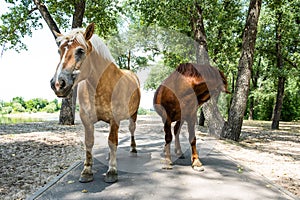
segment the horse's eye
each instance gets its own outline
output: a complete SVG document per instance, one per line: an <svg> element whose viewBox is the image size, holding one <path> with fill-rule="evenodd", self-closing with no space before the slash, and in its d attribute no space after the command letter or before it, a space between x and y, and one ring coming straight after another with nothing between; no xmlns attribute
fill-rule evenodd
<svg viewBox="0 0 300 200"><path fill-rule="evenodd" d="M76 49L75 52L75 57L77 63L81 58L82 60L83 55L84 57L85 52L83 48L80 47Z"/></svg>

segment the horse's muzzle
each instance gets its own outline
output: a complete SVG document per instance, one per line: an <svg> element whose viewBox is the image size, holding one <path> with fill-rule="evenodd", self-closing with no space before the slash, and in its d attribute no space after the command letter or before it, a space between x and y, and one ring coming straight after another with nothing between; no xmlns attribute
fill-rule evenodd
<svg viewBox="0 0 300 200"><path fill-rule="evenodd" d="M62 97L63 98L67 97L70 93L74 84L74 81L75 77L71 74L65 73L61 73L58 77L54 76L50 81L50 84L52 89L58 97Z"/></svg>

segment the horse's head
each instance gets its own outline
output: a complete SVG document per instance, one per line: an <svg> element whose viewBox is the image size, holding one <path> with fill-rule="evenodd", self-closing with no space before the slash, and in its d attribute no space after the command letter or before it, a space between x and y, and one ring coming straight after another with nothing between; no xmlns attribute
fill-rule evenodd
<svg viewBox="0 0 300 200"><path fill-rule="evenodd" d="M80 29L76 29L72 30L69 34L63 35L59 33L55 33L57 37L57 42L60 43L58 51L60 55L60 61L57 67L54 75L50 82L52 88L55 93L58 97L66 97L70 92L72 88L76 82L76 80L79 75L81 71L81 66L84 62L86 57L92 50L92 46L90 40L93 35L94 31L94 24L92 23L84 30Z"/></svg>

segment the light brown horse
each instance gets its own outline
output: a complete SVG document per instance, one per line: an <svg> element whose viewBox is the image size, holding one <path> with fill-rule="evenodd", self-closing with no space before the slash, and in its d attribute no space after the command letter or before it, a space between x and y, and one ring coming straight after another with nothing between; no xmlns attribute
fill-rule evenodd
<svg viewBox="0 0 300 200"><path fill-rule="evenodd" d="M134 136L134 132L136 128L137 113L140 100L139 80L135 74L127 70L120 70L115 64L108 48L94 32L94 25L92 22L85 30L79 29L75 29L65 35L57 34L57 40L60 44L59 48L60 60L54 76L51 81L51 86L55 93L59 97L66 97L74 86L78 83L78 96L80 108L80 117L85 129L85 137L86 157L79 181L82 182L89 182L93 180L92 163L93 165L92 150L94 143L94 123L101 120L110 124L110 130L108 140L108 144L110 149L109 166L105 179L106 182L113 182L117 181L117 168L116 153L118 142L118 132L120 121L126 119L130 119L129 128L131 135L131 152L136 153L136 146Z"/></svg>
<svg viewBox="0 0 300 200"><path fill-rule="evenodd" d="M156 111L162 118L164 124L165 140L165 148L166 164L165 168L171 168L172 164L170 150L170 144L172 140L171 123L176 122L174 127L175 143L175 153L179 158L183 156L179 139L179 135L182 124L186 121L188 126L189 137L189 141L191 145L192 153L191 160L193 169L197 171L202 171L204 169L198 157L196 146L195 125L197 118L197 110L203 103L210 99L210 96L218 93L221 91L228 93L226 79L222 72L215 68L207 65L202 66L189 63L184 64L180 64L174 72L170 76L165 79L155 92L153 104Z"/></svg>

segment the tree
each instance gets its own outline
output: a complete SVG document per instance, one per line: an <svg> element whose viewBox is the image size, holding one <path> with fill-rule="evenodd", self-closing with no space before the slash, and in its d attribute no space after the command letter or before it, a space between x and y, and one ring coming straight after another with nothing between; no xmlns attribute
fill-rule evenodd
<svg viewBox="0 0 300 200"><path fill-rule="evenodd" d="M242 53L239 61L238 70L238 74L236 82L235 92L233 95L231 106L229 112L228 121L225 125L222 132L222 137L227 138L238 141L240 136L244 115L246 109L246 105L250 86L251 70L253 62L257 30L257 26L259 18L261 6L261 0L251 0L249 6L247 18L243 34Z"/></svg>
<svg viewBox="0 0 300 200"><path fill-rule="evenodd" d="M281 115L283 103L288 70L287 66L291 64L294 65L291 61L291 58L297 48L292 38L297 38L297 33L299 33L299 20L297 25L297 12L295 9L297 6L295 1L278 0L274 0L268 4L273 13L275 28L275 36L274 40L275 44L275 49L276 65L278 73L277 90L277 94L272 116L272 122L271 129L279 129L279 122L281 118ZM292 31L285 31L290 29ZM299 4L298 6L298 12L299 10Z"/></svg>
<svg viewBox="0 0 300 200"><path fill-rule="evenodd" d="M8 49L14 49L17 51L26 50L26 46L21 39L26 35L31 36L34 29L42 28L41 16L47 24L51 32L55 31L60 33L59 26L63 29L66 29L70 27L70 19L73 18L71 27L81 27L84 20L95 22L98 26L98 35L103 36L113 32L117 29L118 15L119 10L118 2L113 0L107 0L99 2L82 0L70 1L71 0L63 1L55 1L51 0L45 1L38 0L28 1L22 1L20 0L16 1L6 0L7 3L12 4L8 9L11 11L1 16L2 25L1 23L0 43L3 44L2 52ZM60 117L60 124L74 124L75 114L76 95L71 95L62 101L62 107ZM39 14L35 11L39 10ZM74 92L76 94L76 88Z"/></svg>
<svg viewBox="0 0 300 200"><path fill-rule="evenodd" d="M249 99L249 110L253 109L253 119L268 120L275 119L277 123L273 120L273 124L279 125L279 120L288 120L297 119L298 102L294 101L297 97L299 89L295 84L300 72L298 65L300 63L298 38L300 21L299 16L300 8L295 0L289 1L279 1L270 0L265 2L263 6L258 28L258 32L256 48L256 57L253 65L252 84ZM278 102L284 103L280 112L278 109L279 107ZM278 23L278 16L281 15L280 19L281 23ZM285 79L284 83L284 87L282 87L283 79ZM251 104L252 100L256 103ZM279 91L285 91L283 93Z"/></svg>

